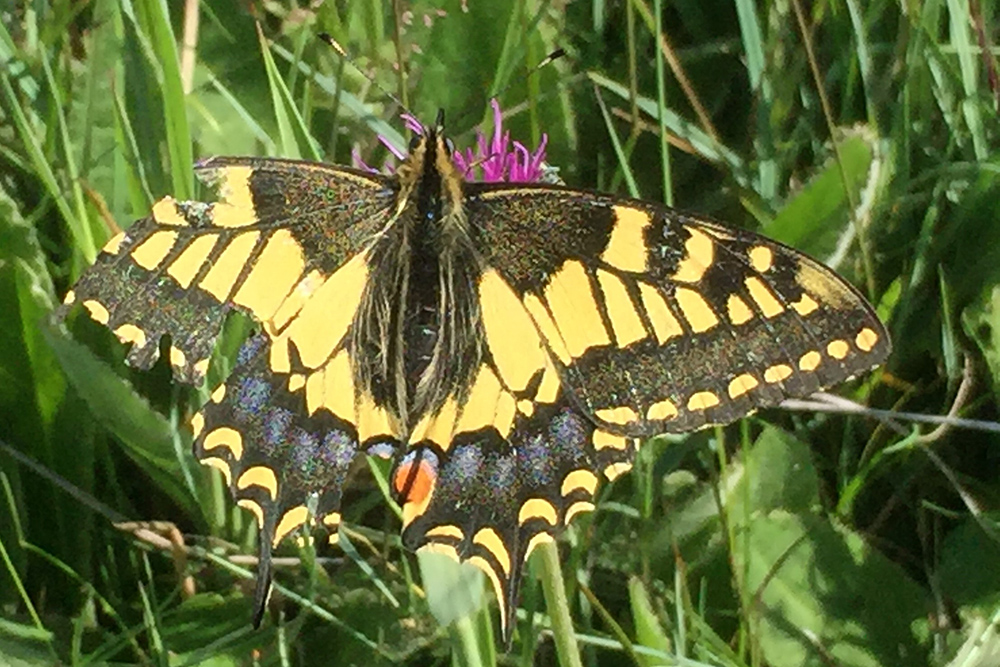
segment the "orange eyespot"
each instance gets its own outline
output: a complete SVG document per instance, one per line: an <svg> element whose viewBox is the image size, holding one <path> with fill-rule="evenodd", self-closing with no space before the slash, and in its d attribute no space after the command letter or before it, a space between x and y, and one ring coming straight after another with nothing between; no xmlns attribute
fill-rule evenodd
<svg viewBox="0 0 1000 667"><path fill-rule="evenodd" d="M431 463L424 459L420 459L416 461L404 461L396 470L393 481L393 487L397 495L399 504L416 503L422 503L430 493L437 473Z"/></svg>

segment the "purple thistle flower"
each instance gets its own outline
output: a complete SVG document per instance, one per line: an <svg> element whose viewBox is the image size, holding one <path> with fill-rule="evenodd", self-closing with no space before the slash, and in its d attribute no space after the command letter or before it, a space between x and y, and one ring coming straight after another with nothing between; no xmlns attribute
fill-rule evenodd
<svg viewBox="0 0 1000 667"><path fill-rule="evenodd" d="M477 131L476 149L454 150L453 159L456 167L467 180L486 182L536 182L542 180L545 173L543 168L548 135L543 134L539 145L533 153L521 142L511 140L509 131L503 131L500 107L496 99L490 101L493 111L493 132L490 138L481 131ZM405 113L401 116L407 129L417 134L423 134L426 128L410 113ZM378 139L398 161L406 157L380 134ZM361 158L360 153L356 148L352 153L353 162L361 168L374 172L379 171L367 165ZM395 167L387 162L385 169L391 173Z"/></svg>
<svg viewBox="0 0 1000 667"><path fill-rule="evenodd" d="M509 131L503 131L500 107L496 99L490 101L493 111L493 133L490 139L482 132L477 132L476 152L471 148L467 148L464 153L457 149L454 156L455 165L467 179L488 182L534 182L541 179L547 136L543 133L539 146L533 153L520 141L511 141Z"/></svg>
<svg viewBox="0 0 1000 667"><path fill-rule="evenodd" d="M401 113L401 118L404 122L404 127L412 132L419 134L423 134L424 130L424 127L420 121L413 115L407 112Z"/></svg>

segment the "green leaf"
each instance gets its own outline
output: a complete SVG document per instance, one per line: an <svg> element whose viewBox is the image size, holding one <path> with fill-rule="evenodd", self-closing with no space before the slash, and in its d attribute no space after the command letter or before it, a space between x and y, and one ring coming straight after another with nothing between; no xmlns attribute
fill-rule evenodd
<svg viewBox="0 0 1000 667"><path fill-rule="evenodd" d="M164 643L177 658L173 664L207 664L225 667L238 665L250 651L274 642L273 633L265 631L254 633L247 623L248 607L244 596L232 595L224 597L215 593L200 593L184 600L164 617L161 630Z"/></svg>
<svg viewBox="0 0 1000 667"><path fill-rule="evenodd" d="M170 172L172 180L171 193L180 200L189 199L194 195L194 180L191 168L193 158L191 137L187 114L186 94L183 88L177 44L171 23L166 0L135 0L136 29L142 33L148 48L143 55L154 60L159 78L165 133L166 147L170 160Z"/></svg>
<svg viewBox="0 0 1000 667"><path fill-rule="evenodd" d="M277 69L266 38L258 25L258 38L265 65L271 92L273 108L278 125L282 154L291 158L301 158L305 152L310 160L321 161L321 151L309 132L306 124L292 98L291 93ZM300 147L304 145L305 151Z"/></svg>
<svg viewBox="0 0 1000 667"><path fill-rule="evenodd" d="M985 291L981 297L962 312L962 321L965 332L978 346L989 369L995 391L1000 390L1000 285L993 285L991 289Z"/></svg>
<svg viewBox="0 0 1000 667"><path fill-rule="evenodd" d="M8 667L37 667L41 665L52 664L53 656L44 643L37 641L32 641L18 637L5 636L0 633L0 663Z"/></svg>
<svg viewBox="0 0 1000 667"><path fill-rule="evenodd" d="M998 514L993 513L979 517L981 521L967 519L946 537L941 548L939 582L942 592L961 606L973 606L989 610L1000 602L1000 570L997 566L1000 561L1000 544L997 537ZM992 535L985 530L980 521L988 523L992 530Z"/></svg>
<svg viewBox="0 0 1000 667"><path fill-rule="evenodd" d="M167 492L191 514L198 515L197 502L192 491L185 485L175 439L180 437L161 414L157 412L126 382L109 367L94 356L88 348L67 335L66 330L47 322L42 328L43 335L58 359L69 381L86 402L97 421L120 441L126 454L136 462L154 481L156 485ZM191 449L185 444L181 450L188 453Z"/></svg>
<svg viewBox="0 0 1000 667"><path fill-rule="evenodd" d="M762 432L749 452L745 466L745 474L742 482L750 485L751 508L758 512L766 512L776 509L783 509L795 512L815 510L819 502L819 480L808 445L782 429L768 425Z"/></svg>
<svg viewBox="0 0 1000 667"><path fill-rule="evenodd" d="M869 131L852 131L839 142L840 163L832 156L826 165L797 193L793 196L764 229L767 235L814 256L828 261L842 253L842 248L850 244L855 233L850 204L861 205L866 197L865 188L871 175L875 151L875 139Z"/></svg>
<svg viewBox="0 0 1000 667"><path fill-rule="evenodd" d="M836 528L819 516L777 510L756 515L749 523L738 526L733 544L735 567L750 598L755 637L768 664L774 667L826 667L832 663L842 667L877 667L890 664L925 664L925 650L913 635L911 625L926 613L926 598L918 585L897 565L867 545L858 533Z"/></svg>
<svg viewBox="0 0 1000 667"><path fill-rule="evenodd" d="M447 555L424 551L419 551L417 556L429 608L434 617L441 625L446 626L461 618L471 616L484 604L485 598L483 591L484 577L479 569L468 563L459 564Z"/></svg>
<svg viewBox="0 0 1000 667"><path fill-rule="evenodd" d="M38 238L34 227L22 218L15 204L0 185L0 309L7 314L7 326L0 328L0 404L6 414L23 417L26 411L34 413L36 409L43 428L49 427L65 391L65 382L57 372L58 365L41 336L37 324L56 304L54 288Z"/></svg>
<svg viewBox="0 0 1000 667"><path fill-rule="evenodd" d="M665 654L671 654L671 643L669 637L664 629L641 580L634 576L629 579L628 589L637 644L660 651ZM662 664L662 660L645 654L637 654L641 664L650 667L655 665Z"/></svg>

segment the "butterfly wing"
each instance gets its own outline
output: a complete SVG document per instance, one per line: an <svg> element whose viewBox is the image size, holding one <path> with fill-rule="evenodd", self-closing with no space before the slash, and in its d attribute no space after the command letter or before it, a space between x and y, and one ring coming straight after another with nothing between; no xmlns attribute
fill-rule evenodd
<svg viewBox="0 0 1000 667"><path fill-rule="evenodd" d="M202 462L222 470L238 503L255 513L261 529L261 562L255 620L259 619L270 583L270 549L311 517L306 504L315 499L313 517L334 534L339 523L340 494L347 470L358 452L391 453L399 440L391 414L362 391L356 391L346 339L369 277L366 249L396 215L397 188L389 179L359 171L296 161L247 158L217 158L200 164L196 174L218 190L215 203L160 199L149 215L112 239L66 299L67 305L77 302L131 347L127 360L131 365L148 369L158 358L160 337L171 336L170 361L179 380L191 384L202 381L225 316L233 309L245 312L262 324L262 333L249 339L240 350L234 372L193 419L195 453Z"/></svg>
<svg viewBox="0 0 1000 667"><path fill-rule="evenodd" d="M728 229L660 206L553 187L467 184L465 210L469 233L485 268L475 285L487 353L478 377L467 392L457 392L437 413L427 416L413 433L393 479L404 505L404 543L437 550L480 566L494 585L500 605L502 629L508 642L522 565L534 546L558 533L578 511L591 509L599 474L612 478L629 469L639 437L727 422L792 396L804 396L876 366L889 354L889 335L863 298L839 276L801 253L752 233Z"/></svg>
<svg viewBox="0 0 1000 667"><path fill-rule="evenodd" d="M510 284L541 333L567 387L582 410L603 427L627 435L646 436L662 432L683 432L709 424L725 423L789 397L802 397L847 379L884 361L890 350L889 336L868 303L851 285L823 265L793 249L749 232L734 230L657 205L566 189L521 187L481 188L468 196L468 217L484 260Z"/></svg>

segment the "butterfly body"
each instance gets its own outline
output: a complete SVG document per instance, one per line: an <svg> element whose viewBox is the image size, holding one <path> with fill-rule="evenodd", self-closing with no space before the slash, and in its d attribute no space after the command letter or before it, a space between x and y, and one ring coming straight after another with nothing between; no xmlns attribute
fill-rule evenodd
<svg viewBox="0 0 1000 667"><path fill-rule="evenodd" d="M416 146L409 161L399 169L401 211L387 231L371 245L371 277L352 327L353 358L361 362L359 380L392 405L404 431L412 428L418 416L441 405L447 395L469 381L468 376L482 354L476 301L467 297L476 277L475 255L463 215L461 181L453 167L446 177L436 163L437 148L443 149L443 141L433 133Z"/></svg>
<svg viewBox="0 0 1000 667"><path fill-rule="evenodd" d="M196 456L224 474L239 504L255 514L262 530L257 618L269 587L270 550L299 527L317 522L336 536L343 487L354 459L361 454L393 457L392 487L403 509L404 543L474 563L488 575L500 602L502 627L508 638L523 564L535 546L554 538L577 513L593 510L598 481L627 471L640 438L727 422L790 397L807 395L881 364L889 352L888 336L870 307L851 285L819 263L776 242L651 203L547 184L465 182L439 124L417 137L395 176L314 163L250 158L216 158L199 164L198 173L218 190L214 204L161 199L148 216L111 241L65 301L81 305L132 347L128 362L146 368L156 360L160 336L171 335L171 363L182 382L200 382L226 313L239 308L261 323L261 331L243 344L233 373L192 420Z"/></svg>

